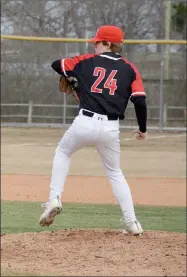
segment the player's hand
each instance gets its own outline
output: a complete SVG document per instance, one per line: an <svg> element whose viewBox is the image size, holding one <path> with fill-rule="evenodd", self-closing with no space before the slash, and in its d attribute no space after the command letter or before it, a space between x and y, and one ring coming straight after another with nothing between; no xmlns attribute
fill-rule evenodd
<svg viewBox="0 0 187 277"><path fill-rule="evenodd" d="M147 135L147 132L143 133L138 129L134 131L133 131L132 135L136 135L135 136L137 140L141 140L146 139Z"/></svg>

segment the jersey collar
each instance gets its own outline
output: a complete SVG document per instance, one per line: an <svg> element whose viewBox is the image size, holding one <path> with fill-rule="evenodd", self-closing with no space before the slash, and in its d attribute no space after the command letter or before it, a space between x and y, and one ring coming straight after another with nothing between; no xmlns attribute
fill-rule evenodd
<svg viewBox="0 0 187 277"><path fill-rule="evenodd" d="M104 52L99 55L106 55L112 57L110 56L115 57L121 58L119 57L122 57L118 54L116 54L112 52Z"/></svg>

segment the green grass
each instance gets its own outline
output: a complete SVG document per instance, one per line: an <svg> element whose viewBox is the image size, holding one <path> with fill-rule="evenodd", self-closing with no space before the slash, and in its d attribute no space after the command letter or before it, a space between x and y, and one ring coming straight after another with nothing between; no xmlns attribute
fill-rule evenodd
<svg viewBox="0 0 187 277"><path fill-rule="evenodd" d="M32 202L21 202L1 201L1 233L5 234L10 233L32 232L37 231L52 230L67 229L74 228L72 229L85 228L104 228L121 229L120 222L121 212L118 206L105 204L101 205L89 204L76 204L64 203L63 208L63 213L56 217L54 224L49 227L41 228L38 221L42 211L40 203ZM137 216L145 230L155 230L175 232L186 232L186 207L163 207L141 206L136 206L135 208Z"/></svg>

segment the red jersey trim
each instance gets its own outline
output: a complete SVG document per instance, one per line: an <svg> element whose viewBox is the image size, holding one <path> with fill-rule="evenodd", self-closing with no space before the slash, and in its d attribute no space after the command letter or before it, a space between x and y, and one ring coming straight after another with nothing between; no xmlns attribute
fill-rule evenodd
<svg viewBox="0 0 187 277"><path fill-rule="evenodd" d="M61 70L64 74L67 78L68 76L65 69L65 64L64 63L65 59L62 59L61 62Z"/></svg>
<svg viewBox="0 0 187 277"><path fill-rule="evenodd" d="M84 61L84 60L97 56L94 54L84 54L86 55L76 56L72 58L65 58L61 60L61 69L65 76L68 77L68 76L66 72L67 71L73 71L76 65L82 61Z"/></svg>
<svg viewBox="0 0 187 277"><path fill-rule="evenodd" d="M138 70L135 65L131 63L127 60L124 58L122 58L126 63L130 65L133 70L135 71L136 75L136 79L132 82L131 87L132 91L132 95L137 96L142 95L146 95L144 91L144 88L141 76Z"/></svg>
<svg viewBox="0 0 187 277"><path fill-rule="evenodd" d="M145 92L135 92L130 95L132 96L146 96Z"/></svg>

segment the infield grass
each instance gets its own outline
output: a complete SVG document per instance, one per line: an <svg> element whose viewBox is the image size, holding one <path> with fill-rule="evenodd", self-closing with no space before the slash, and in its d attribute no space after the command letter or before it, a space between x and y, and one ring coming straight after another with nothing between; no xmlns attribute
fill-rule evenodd
<svg viewBox="0 0 187 277"><path fill-rule="evenodd" d="M121 212L118 205L113 205L105 204L101 205L89 204L76 204L64 203L63 208L63 212L55 218L55 223L49 227L40 227L38 220L43 210L41 207L41 203L33 202L21 202L1 201L1 233L4 234L10 233L33 232L51 230L67 229L92 228L123 229L120 225ZM186 211L185 207L163 207L141 206L136 206L135 208L137 217L142 224L145 230L155 230L177 232L186 232Z"/></svg>

